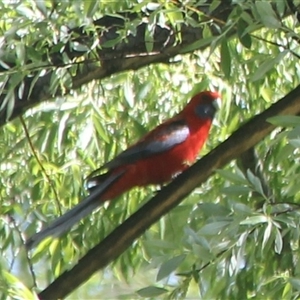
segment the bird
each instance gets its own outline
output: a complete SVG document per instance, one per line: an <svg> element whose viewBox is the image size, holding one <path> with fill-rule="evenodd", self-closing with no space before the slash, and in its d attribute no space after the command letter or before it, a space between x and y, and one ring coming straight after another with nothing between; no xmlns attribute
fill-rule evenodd
<svg viewBox="0 0 300 300"><path fill-rule="evenodd" d="M190 166L196 159L208 137L211 126L216 113L219 107L220 94L215 91L203 91L194 95L191 99L181 111L173 117L163 122L121 153L88 176L86 184L90 193L87 197L74 207L58 218L54 222L31 237L25 242L28 249L32 248L43 240L48 237L58 237L67 231L76 223L91 213L105 202L116 198L134 187L141 187L149 185L161 185L169 181Z"/></svg>

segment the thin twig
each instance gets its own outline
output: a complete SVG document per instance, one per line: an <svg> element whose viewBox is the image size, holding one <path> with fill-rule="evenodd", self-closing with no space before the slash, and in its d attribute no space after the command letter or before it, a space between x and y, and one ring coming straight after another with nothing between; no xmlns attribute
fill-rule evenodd
<svg viewBox="0 0 300 300"><path fill-rule="evenodd" d="M271 44L275 46L285 48L283 49L287 50L293 55L297 58L300 59L300 55L296 53L292 50L291 51L290 47L282 44L276 43L278 42L271 41L261 37L259 37L255 35L251 34L251 37L256 38L254 39L260 40L267 43Z"/></svg>
<svg viewBox="0 0 300 300"><path fill-rule="evenodd" d="M31 138L24 120L22 116L19 117L19 118L23 127L24 131L25 134L29 144L29 146L37 162L45 176L46 179L53 192L55 197L55 201L57 205L60 215L62 215L62 212L60 203L58 195L56 190L53 184L42 163L39 158L32 142Z"/></svg>

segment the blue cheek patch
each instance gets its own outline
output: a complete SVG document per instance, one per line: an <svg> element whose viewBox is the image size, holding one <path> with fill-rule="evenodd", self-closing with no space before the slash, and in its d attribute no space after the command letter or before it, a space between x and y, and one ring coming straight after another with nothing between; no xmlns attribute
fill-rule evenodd
<svg viewBox="0 0 300 300"><path fill-rule="evenodd" d="M213 119L216 112L216 108L210 103L211 104L200 104L195 107L195 111L196 115L200 118L207 119Z"/></svg>

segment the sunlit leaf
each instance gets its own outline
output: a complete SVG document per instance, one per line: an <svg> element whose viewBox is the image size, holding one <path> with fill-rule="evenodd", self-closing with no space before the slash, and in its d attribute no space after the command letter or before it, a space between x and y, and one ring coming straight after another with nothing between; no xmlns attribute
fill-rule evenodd
<svg viewBox="0 0 300 300"><path fill-rule="evenodd" d="M292 296L292 284L289 282L287 282L285 286L282 294L282 298L285 299L290 299Z"/></svg>
<svg viewBox="0 0 300 300"><path fill-rule="evenodd" d="M5 272L7 271L2 271L4 276L4 277L8 283L11 290L12 295L14 295L14 299L19 300L25 299L32 300L37 300L38 298L38 296L30 291L20 280L11 273Z"/></svg>
<svg viewBox="0 0 300 300"><path fill-rule="evenodd" d="M273 227L271 222L269 221L265 229L263 237L262 246L262 250L264 249L267 243L268 242L271 235L272 227Z"/></svg>
<svg viewBox="0 0 300 300"><path fill-rule="evenodd" d="M247 218L239 223L242 225L254 225L262 223L264 223L268 222L268 218L266 216L262 215L258 215L258 216L247 217Z"/></svg>
<svg viewBox="0 0 300 300"><path fill-rule="evenodd" d="M279 254L281 254L282 249L283 245L283 241L282 238L281 233L277 227L275 227L276 236L275 237L275 252Z"/></svg>
<svg viewBox="0 0 300 300"><path fill-rule="evenodd" d="M129 106L132 107L134 106L135 96L133 91L132 86L130 81L126 81L125 85L124 86L124 93L125 99Z"/></svg>
<svg viewBox="0 0 300 300"><path fill-rule="evenodd" d="M85 1L83 2L84 6L84 10L87 17L92 17L96 11L98 7L99 2L97 1L91 0L89 1Z"/></svg>

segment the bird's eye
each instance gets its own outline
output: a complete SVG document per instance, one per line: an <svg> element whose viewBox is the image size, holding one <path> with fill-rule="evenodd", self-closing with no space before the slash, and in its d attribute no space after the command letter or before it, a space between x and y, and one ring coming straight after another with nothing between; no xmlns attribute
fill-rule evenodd
<svg viewBox="0 0 300 300"><path fill-rule="evenodd" d="M214 104L213 102L209 102L211 103L201 104L200 104L195 107L195 111L196 115L200 118L207 119L213 119L215 114L217 110L217 108Z"/></svg>

